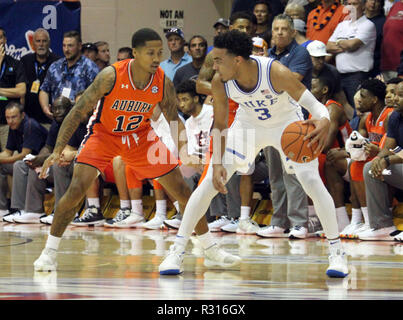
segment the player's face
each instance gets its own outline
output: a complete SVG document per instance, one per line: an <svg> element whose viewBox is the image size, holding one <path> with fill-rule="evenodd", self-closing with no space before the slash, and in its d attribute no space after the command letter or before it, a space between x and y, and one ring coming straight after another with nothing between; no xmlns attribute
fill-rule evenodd
<svg viewBox="0 0 403 320"><path fill-rule="evenodd" d="M402 114L403 114L403 82L401 82L397 85L396 89L396 93L394 99L394 100L396 107L396 111L397 111Z"/></svg>
<svg viewBox="0 0 403 320"><path fill-rule="evenodd" d="M269 13L267 6L263 4L260 4L256 5L253 12L256 17L258 25L259 24L263 24L267 22L268 21Z"/></svg>
<svg viewBox="0 0 403 320"><path fill-rule="evenodd" d="M154 40L150 41L146 41L145 45L139 47L133 51L135 58L136 63L140 66L147 72L151 73L155 73L162 59L163 45L162 40Z"/></svg>
<svg viewBox="0 0 403 320"><path fill-rule="evenodd" d="M360 92L360 99L359 110L364 113L364 112L368 112L372 111L374 104L375 106L376 98L372 93L365 89L361 89Z"/></svg>
<svg viewBox="0 0 403 320"><path fill-rule="evenodd" d="M196 102L197 97L191 97L193 96L189 93L178 93L177 95L179 102L179 110L188 115L191 115L195 108L197 100Z"/></svg>
<svg viewBox="0 0 403 320"><path fill-rule="evenodd" d="M34 34L33 41L33 48L37 55L40 56L44 56L48 53L50 42L50 41L46 33L42 32L38 32Z"/></svg>
<svg viewBox="0 0 403 320"><path fill-rule="evenodd" d="M18 108L14 107L13 108L7 109L5 112L6 119L8 126L9 124L10 129L15 130L19 128L22 121L24 117L24 112L21 113Z"/></svg>
<svg viewBox="0 0 403 320"><path fill-rule="evenodd" d="M214 61L213 68L219 75L222 81L226 82L227 81L235 79L236 71L235 71L237 63L236 61L236 57L230 54L228 54L227 49L214 48L212 51L213 61Z"/></svg>
<svg viewBox="0 0 403 320"><path fill-rule="evenodd" d="M189 46L189 52L193 59L199 59L203 58L206 54L207 50L206 42L201 38L193 38L190 43Z"/></svg>
<svg viewBox="0 0 403 320"><path fill-rule="evenodd" d="M395 104L394 99L397 86L397 84L389 84L386 86L386 90L385 103L387 107L395 107Z"/></svg>
<svg viewBox="0 0 403 320"><path fill-rule="evenodd" d="M63 39L63 52L65 56L68 61L74 60L80 55L81 47L81 43L74 37L67 37Z"/></svg>
<svg viewBox="0 0 403 320"><path fill-rule="evenodd" d="M230 25L229 30L237 30L241 32L247 33L251 37L254 32L254 28L252 22L247 19L236 19L232 25Z"/></svg>

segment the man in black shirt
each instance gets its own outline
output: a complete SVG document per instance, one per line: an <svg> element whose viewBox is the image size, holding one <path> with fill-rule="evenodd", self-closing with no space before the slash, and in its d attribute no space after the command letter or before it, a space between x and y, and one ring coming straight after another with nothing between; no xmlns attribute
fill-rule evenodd
<svg viewBox="0 0 403 320"><path fill-rule="evenodd" d="M0 26L0 142L1 150L4 150L7 142L8 132L8 128L5 116L5 106L13 100L18 102L22 102L26 92L25 75L21 63L5 53L5 47L7 39L5 30Z"/></svg>
<svg viewBox="0 0 403 320"><path fill-rule="evenodd" d="M39 90L40 86L44 80L47 70L52 63L60 58L60 57L53 53L49 50L50 42L49 32L42 28L38 28L33 35L33 46L34 52L27 54L20 59L23 66L26 78L26 86L27 88L25 96L25 110L26 114L48 128L50 127L51 119L46 116L39 103Z"/></svg>

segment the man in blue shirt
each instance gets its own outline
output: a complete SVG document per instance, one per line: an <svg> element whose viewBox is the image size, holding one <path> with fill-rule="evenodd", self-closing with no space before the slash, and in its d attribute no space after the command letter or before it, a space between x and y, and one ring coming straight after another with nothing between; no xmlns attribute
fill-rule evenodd
<svg viewBox="0 0 403 320"><path fill-rule="evenodd" d="M185 53L184 49L185 43L185 39L184 34L182 30L178 28L171 28L165 35L167 39L168 47L171 53L171 57L165 60L160 63L161 68L163 69L167 77L172 81L173 81L177 68L178 69L188 63L192 62L192 57L187 53Z"/></svg>
<svg viewBox="0 0 403 320"><path fill-rule="evenodd" d="M7 180L7 175L13 175L13 166L16 161L21 160L28 154L38 154L45 142L47 137L47 130L35 120L25 115L23 106L17 102L10 102L6 107L5 114L7 123L9 127L9 131L7 143L4 151L0 153L0 216L8 215L7 200L6 196L8 187Z"/></svg>
<svg viewBox="0 0 403 320"><path fill-rule="evenodd" d="M50 110L50 106L57 97L64 96L73 101L77 93L84 90L92 83L99 71L99 69L93 61L82 55L81 50L81 37L77 31L69 31L64 34L63 43L63 52L65 57L51 64L48 70L45 78L40 88L39 99L40 104L45 114L52 120L52 115Z"/></svg>
<svg viewBox="0 0 403 320"><path fill-rule="evenodd" d="M364 175L369 221L371 229L359 234L359 239L366 240L394 240L403 241L403 232L397 230L394 224L390 198L389 186L403 190L403 159L390 150L394 149L397 147L403 148L403 81L397 85L394 100L396 105L396 109L390 116L388 123L387 137L383 148L375 158L364 166ZM390 174L385 173L383 169L390 170Z"/></svg>

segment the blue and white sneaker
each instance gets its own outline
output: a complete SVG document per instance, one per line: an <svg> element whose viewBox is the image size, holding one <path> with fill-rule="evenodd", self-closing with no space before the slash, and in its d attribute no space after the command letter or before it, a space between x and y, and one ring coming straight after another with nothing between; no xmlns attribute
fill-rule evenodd
<svg viewBox="0 0 403 320"><path fill-rule="evenodd" d="M170 246L169 251L167 255L162 262L159 267L159 271L160 275L176 275L180 274L184 271L183 266L183 261L185 252L183 247L174 244Z"/></svg>
<svg viewBox="0 0 403 320"><path fill-rule="evenodd" d="M76 217L71 224L71 225L76 226L102 226L104 225L105 219L100 209L94 206L89 206L85 211L81 217Z"/></svg>
<svg viewBox="0 0 403 320"><path fill-rule="evenodd" d="M347 276L349 272L348 270L347 259L347 255L344 253L341 254L329 255L329 266L326 272L326 275L332 278L343 278Z"/></svg>

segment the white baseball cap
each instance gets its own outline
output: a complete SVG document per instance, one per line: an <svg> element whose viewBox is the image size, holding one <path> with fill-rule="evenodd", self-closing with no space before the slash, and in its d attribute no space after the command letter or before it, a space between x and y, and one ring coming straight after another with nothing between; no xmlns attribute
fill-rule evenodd
<svg viewBox="0 0 403 320"><path fill-rule="evenodd" d="M260 48L264 48L262 49L266 50L268 49L268 45L266 41L262 38L258 37L253 37L252 40L253 42L253 46Z"/></svg>
<svg viewBox="0 0 403 320"><path fill-rule="evenodd" d="M327 53L326 49L326 45L322 42L317 40L314 40L307 45L307 49L310 55L314 57L331 56L331 54Z"/></svg>

